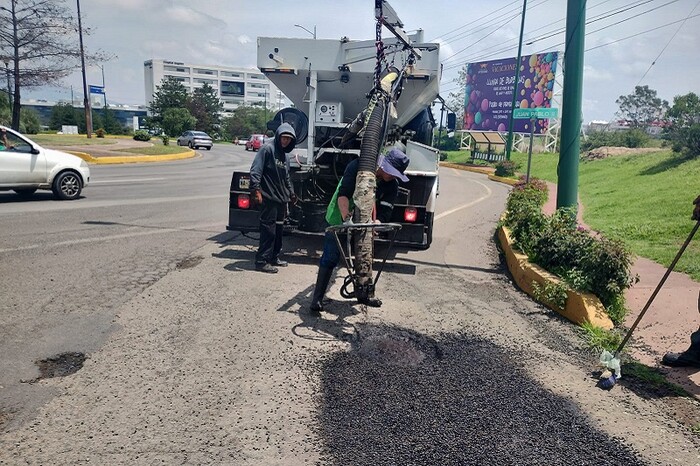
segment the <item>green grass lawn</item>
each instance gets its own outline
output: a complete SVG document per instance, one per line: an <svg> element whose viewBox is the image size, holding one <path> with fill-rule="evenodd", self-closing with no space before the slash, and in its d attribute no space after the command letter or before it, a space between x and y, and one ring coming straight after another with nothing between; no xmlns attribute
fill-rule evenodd
<svg viewBox="0 0 700 466"><path fill-rule="evenodd" d="M53 134L37 134L35 135L27 135L30 139L42 146L65 146L88 145L100 145L115 144L118 137L107 136L104 138L97 138L93 135L92 139L88 139L85 135Z"/></svg>
<svg viewBox="0 0 700 466"><path fill-rule="evenodd" d="M685 160L675 156L668 149L651 153L613 157L594 161L581 161L579 165L579 196L583 205L583 218L586 223L607 236L623 240L635 254L651 259L665 266L669 265L695 224L690 219L693 208L692 202L700 193L700 158ZM533 154L531 176L557 183L558 154ZM700 281L700 237L695 237L677 265L676 270L689 274L695 281ZM520 165L519 172L525 172L527 165L527 153L513 153L511 159ZM468 158L467 151L461 151L453 160L451 151L448 155L448 161L452 162Z"/></svg>
<svg viewBox="0 0 700 466"><path fill-rule="evenodd" d="M161 144L151 146L122 149L117 150L120 152L145 155L161 155L183 153L189 151L188 147L172 146L164 146Z"/></svg>

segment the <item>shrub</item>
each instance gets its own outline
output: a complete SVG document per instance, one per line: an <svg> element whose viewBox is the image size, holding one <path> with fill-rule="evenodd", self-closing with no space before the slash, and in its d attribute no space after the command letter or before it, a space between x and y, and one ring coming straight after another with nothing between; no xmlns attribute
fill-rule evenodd
<svg viewBox="0 0 700 466"><path fill-rule="evenodd" d="M168 146L170 137L166 134L164 133L159 136L164 146Z"/></svg>
<svg viewBox="0 0 700 466"><path fill-rule="evenodd" d="M574 289L595 294L606 308L613 322L620 324L624 318L624 291L639 279L631 275L632 255L622 242L602 237L593 237L585 230L577 226L575 209L560 209L551 216L544 215L541 210L547 197L546 185L537 179L528 184L520 183L514 187L508 198L506 206L507 210L504 223L511 230L515 245L528 255L530 261L557 275Z"/></svg>
<svg viewBox="0 0 700 466"><path fill-rule="evenodd" d="M700 124L691 125L693 126L672 129L670 133L673 151L681 154L686 157L691 158L700 156Z"/></svg>
<svg viewBox="0 0 700 466"><path fill-rule="evenodd" d="M515 170L517 169L517 165L515 162L508 160L504 160L499 162L495 166L495 175L502 177L510 177L515 175Z"/></svg>
<svg viewBox="0 0 700 466"><path fill-rule="evenodd" d="M620 145L630 148L637 148L644 147L648 144L650 140L650 136L643 130L638 128L634 128L620 133L619 134Z"/></svg>
<svg viewBox="0 0 700 466"><path fill-rule="evenodd" d="M105 130L102 128L98 128L95 132L97 138L104 138L105 136Z"/></svg>
<svg viewBox="0 0 700 466"><path fill-rule="evenodd" d="M139 141L149 141L151 138L151 136L147 131L143 130L138 130L134 132L133 139Z"/></svg>

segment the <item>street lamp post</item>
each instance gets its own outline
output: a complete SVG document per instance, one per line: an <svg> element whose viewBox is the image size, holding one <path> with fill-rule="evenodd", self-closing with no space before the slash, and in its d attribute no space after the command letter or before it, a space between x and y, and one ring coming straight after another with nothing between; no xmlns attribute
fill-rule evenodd
<svg viewBox="0 0 700 466"><path fill-rule="evenodd" d="M80 7L80 0L76 0L77 4L77 9L79 32L79 39L82 71L82 75L84 95L84 104L87 138L92 138L92 118L89 97L86 76L82 29Z"/></svg>
<svg viewBox="0 0 700 466"><path fill-rule="evenodd" d="M315 39L317 38L316 33L316 25L314 25L313 32L303 26L299 25L300 24L296 24L293 26L298 27L304 30L313 36L314 40Z"/></svg>

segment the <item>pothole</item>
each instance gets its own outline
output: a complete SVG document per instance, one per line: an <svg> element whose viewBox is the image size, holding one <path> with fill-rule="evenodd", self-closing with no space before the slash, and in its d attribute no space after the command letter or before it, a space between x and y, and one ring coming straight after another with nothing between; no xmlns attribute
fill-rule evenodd
<svg viewBox="0 0 700 466"><path fill-rule="evenodd" d="M189 257L181 261L176 264L176 269L186 269L193 268L202 262L203 258L202 256L196 256L192 257Z"/></svg>
<svg viewBox="0 0 700 466"><path fill-rule="evenodd" d="M67 352L42 360L37 361L35 362L39 369L40 374L35 381L49 378L69 376L75 373L82 368L86 357L84 353L78 352Z"/></svg>
<svg viewBox="0 0 700 466"><path fill-rule="evenodd" d="M442 358L436 342L422 335L404 330L383 327L374 330L369 333L363 332L355 343L357 352L362 356L380 363L408 367L416 367L426 362Z"/></svg>

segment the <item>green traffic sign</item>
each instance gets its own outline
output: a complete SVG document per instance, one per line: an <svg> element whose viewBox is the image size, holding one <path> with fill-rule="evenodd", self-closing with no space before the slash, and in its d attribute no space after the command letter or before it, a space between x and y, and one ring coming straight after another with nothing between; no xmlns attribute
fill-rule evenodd
<svg viewBox="0 0 700 466"><path fill-rule="evenodd" d="M549 119L558 117L558 108L521 108L513 110L513 119L529 119L533 118L538 119Z"/></svg>

